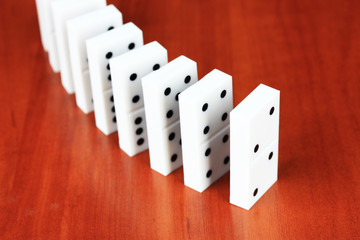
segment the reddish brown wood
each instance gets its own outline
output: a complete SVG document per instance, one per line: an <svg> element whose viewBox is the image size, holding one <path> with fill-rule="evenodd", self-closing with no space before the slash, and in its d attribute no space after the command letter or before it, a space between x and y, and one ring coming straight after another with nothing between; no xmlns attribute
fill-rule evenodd
<svg viewBox="0 0 360 240"><path fill-rule="evenodd" d="M165 178L150 169L148 151L130 159L117 146L117 133L106 137L95 127L93 114L85 115L76 107L74 96L67 95L61 85L59 75L52 72L48 63L47 54L42 50L34 1L20 1L1 0L0 5L0 198L0 239L236 239L360 239L360 69L360 1L339 0L265 1L238 0L228 1L215 0L201 1L162 0L150 1L108 1L123 11L125 22L132 21L143 30L146 42L157 40L168 49L170 60L182 54L198 62L199 78L214 68L230 73L234 80L234 101L236 105L261 82L281 90L281 104L279 180L258 202L249 212L229 204L229 173L201 194L184 186L182 168Z"/></svg>

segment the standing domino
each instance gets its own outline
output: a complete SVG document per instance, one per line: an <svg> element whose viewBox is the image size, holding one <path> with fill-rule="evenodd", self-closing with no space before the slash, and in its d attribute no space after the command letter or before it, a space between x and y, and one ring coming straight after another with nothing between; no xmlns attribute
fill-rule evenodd
<svg viewBox="0 0 360 240"><path fill-rule="evenodd" d="M45 31L44 10L44 0L36 0L37 15L38 15L39 26L41 39L42 44L45 51L48 51L48 43L47 36Z"/></svg>
<svg viewBox="0 0 360 240"><path fill-rule="evenodd" d="M43 28L42 35L44 36L45 46L48 51L50 64L54 72L60 72L60 59L59 54L62 54L61 49L59 51L57 44L57 38L58 38L55 27L53 14L52 3L64 1L66 0L37 0L37 5L42 13L39 15L39 19L43 22L39 24L42 25L42 30ZM79 14L86 13L84 12L88 11L86 5L87 5L86 1L92 2L92 0L79 0L75 1L70 1L71 4L67 6L70 8L72 4L76 5L78 4L82 4L84 10L80 10Z"/></svg>
<svg viewBox="0 0 360 240"><path fill-rule="evenodd" d="M152 169L166 176L167 175L182 165L181 139L180 132L179 110L178 99L179 93L189 87L197 81L197 66L195 62L184 56L180 56L163 67L159 70L151 73L142 78L142 82L144 98L146 121L148 137L150 157L150 164Z"/></svg>
<svg viewBox="0 0 360 240"><path fill-rule="evenodd" d="M60 67L61 77L62 84L66 91L70 94L74 93L74 86L70 62L70 56L68 42L68 38L66 26L66 21L77 16L79 16L87 12L106 6L106 1L104 0L63 0L59 1L53 1L51 7L52 7L54 27L55 31L56 38L56 42L58 53Z"/></svg>
<svg viewBox="0 0 360 240"><path fill-rule="evenodd" d="M230 182L230 202L233 204L243 208L249 210L264 193L277 181L278 159L279 125L279 113L280 91L261 84L230 113L231 137L231 159Z"/></svg>
<svg viewBox="0 0 360 240"><path fill-rule="evenodd" d="M44 35L48 52L50 64L54 72L59 72L60 70L58 55L58 52L56 44L56 37L52 14L51 3L55 1L62 1L60 0L38 0L40 6L41 5L42 7L43 15L42 19L43 23Z"/></svg>
<svg viewBox="0 0 360 240"><path fill-rule="evenodd" d="M167 50L157 42L152 42L135 50L130 51L110 60L110 65L112 80L113 91L115 102L116 115L120 148L130 156L132 156L147 149L148 147L146 124L142 89L141 82L141 78L167 64Z"/></svg>
<svg viewBox="0 0 360 240"><path fill-rule="evenodd" d="M113 30L99 35L86 41L87 52L88 56L90 75L92 93L94 104L94 108L96 125L103 133L107 135L117 130L115 111L115 108L107 95L112 95L112 86L111 82L112 78L110 71L109 59L117 56L134 49L143 46L143 35L141 30L137 26L132 23L128 23L118 28Z"/></svg>
<svg viewBox="0 0 360 240"><path fill-rule="evenodd" d="M76 102L79 108L85 113L93 112L93 107L88 62L85 40L115 28L122 26L122 15L120 11L115 8L112 4L108 6L67 21L68 38L70 54L71 66L75 90Z"/></svg>
<svg viewBox="0 0 360 240"><path fill-rule="evenodd" d="M184 91L179 95L180 103L180 113L184 178L185 185L199 192L203 191L223 175L229 170L229 120L228 116L233 107L232 88L232 76L215 69L198 82Z"/></svg>

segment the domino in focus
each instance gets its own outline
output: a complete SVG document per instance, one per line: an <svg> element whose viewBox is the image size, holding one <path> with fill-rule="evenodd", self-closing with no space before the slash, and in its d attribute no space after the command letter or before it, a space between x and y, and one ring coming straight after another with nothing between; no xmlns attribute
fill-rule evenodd
<svg viewBox="0 0 360 240"><path fill-rule="evenodd" d="M197 63L184 56L180 56L157 71L151 73L142 78L142 84L144 97L146 121L147 128L151 168L165 176L182 166L182 157L180 128L178 95L187 88L196 83L198 79L197 72Z"/></svg>
<svg viewBox="0 0 360 240"><path fill-rule="evenodd" d="M91 85L94 107L96 125L103 133L107 135L117 130L115 110L115 106L111 100L112 90L112 83L111 85L112 77L110 71L110 67L109 60L126 52L137 48L143 46L143 35L141 30L134 24L130 22L111 31L106 32L95 37L87 40L86 43L89 66Z"/></svg>
<svg viewBox="0 0 360 240"><path fill-rule="evenodd" d="M201 193L229 170L229 159L230 155L229 142L229 114L233 107L232 86L232 76L215 69L198 82L184 91L179 95L179 99L182 143L184 178L185 185Z"/></svg>
<svg viewBox="0 0 360 240"><path fill-rule="evenodd" d="M110 60L110 67L115 104L119 141L120 148L130 156L132 156L145 150L148 148L147 132L144 106L143 93L141 83L141 78L150 73L159 69L166 64L168 60L167 55L167 50L157 42L151 42L137 49L125 53Z"/></svg>
<svg viewBox="0 0 360 240"><path fill-rule="evenodd" d="M261 84L230 113L231 141L231 158L230 181L230 203L245 209L249 210L273 184L277 181L278 165L279 120L279 115L280 91Z"/></svg>
<svg viewBox="0 0 360 240"><path fill-rule="evenodd" d="M118 27L122 26L122 14L117 8L111 5L105 7L72 19L67 22L68 37L69 45L71 66L75 90L76 103L81 110L85 113L93 112L93 103L90 80L86 45L85 41L90 38Z"/></svg>

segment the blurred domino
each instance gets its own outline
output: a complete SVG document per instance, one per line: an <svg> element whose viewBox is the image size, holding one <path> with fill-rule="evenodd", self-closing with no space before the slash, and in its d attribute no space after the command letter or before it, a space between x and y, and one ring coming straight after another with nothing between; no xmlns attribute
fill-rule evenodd
<svg viewBox="0 0 360 240"><path fill-rule="evenodd" d="M91 90L87 53L86 50L86 45L85 41L90 38L110 30L122 26L122 13L112 5L108 6L91 12L67 21L67 25L69 46L71 66L75 90L76 102L79 108L85 113L93 111L92 95Z"/></svg>
<svg viewBox="0 0 360 240"><path fill-rule="evenodd" d="M96 125L103 133L107 135L117 130L115 111L115 108L110 98L112 94L112 89L109 59L113 58L126 52L137 48L143 46L143 35L141 30L137 26L132 23L127 23L120 27L97 36L86 41L90 75L92 94L93 97Z"/></svg>
<svg viewBox="0 0 360 240"><path fill-rule="evenodd" d="M74 93L74 86L70 62L70 55L69 51L67 31L66 26L66 21L70 19L81 15L87 12L106 6L106 0L82 0L78 1L70 0L62 0L60 1L53 1L51 7L52 7L54 27L55 31L56 38L56 42L58 53L62 84L66 91L70 94Z"/></svg>
<svg viewBox="0 0 360 240"><path fill-rule="evenodd" d="M179 96L182 148L184 175L184 179L185 185L199 192L203 191L223 175L229 170L229 158L230 154L229 143L229 120L228 116L233 107L232 88L232 76L215 69L198 82L184 91Z"/></svg>
<svg viewBox="0 0 360 240"><path fill-rule="evenodd" d="M115 102L116 115L120 148L130 156L132 156L147 149L148 145L146 125L143 96L141 82L141 78L167 64L167 50L157 42L152 42L139 48L121 55L110 60L110 65L112 80L113 91Z"/></svg>
<svg viewBox="0 0 360 240"><path fill-rule="evenodd" d="M249 210L270 187L277 181L278 159L279 125L279 113L280 91L261 84L230 113L231 137L231 159L230 182L230 202L233 204L243 208Z"/></svg>
<svg viewBox="0 0 360 240"><path fill-rule="evenodd" d="M180 56L157 71L151 73L142 78L142 83L144 98L146 121L148 137L150 157L150 164L152 169L166 176L167 175L182 165L181 139L180 132L179 110L178 99L179 94L198 80L197 73L197 63L184 56Z"/></svg>
<svg viewBox="0 0 360 240"><path fill-rule="evenodd" d="M39 24L41 32L41 37L44 48L48 51L49 59L50 64L54 72L60 72L60 66L59 51L57 47L57 39L56 41L57 35L55 29L53 15L52 7L52 3L64 1L66 0L36 0L36 5L38 13ZM84 6L86 6L86 2L90 2L93 0L78 0L76 1L71 1L74 5L79 4L82 2L84 3ZM86 7L84 7L83 12L84 14Z"/></svg>
<svg viewBox="0 0 360 240"><path fill-rule="evenodd" d="M48 51L49 59L50 64L54 72L59 72L60 70L58 55L58 52L56 44L56 37L52 14L51 3L57 1L63 1L61 0L38 0L38 3L40 7L40 11L42 8L41 20L42 18L43 32L44 38L46 45L45 45Z"/></svg>
<svg viewBox="0 0 360 240"><path fill-rule="evenodd" d="M40 32L41 40L43 47L45 51L48 51L48 43L47 36L45 30L44 13L44 0L36 0L36 4L38 19Z"/></svg>

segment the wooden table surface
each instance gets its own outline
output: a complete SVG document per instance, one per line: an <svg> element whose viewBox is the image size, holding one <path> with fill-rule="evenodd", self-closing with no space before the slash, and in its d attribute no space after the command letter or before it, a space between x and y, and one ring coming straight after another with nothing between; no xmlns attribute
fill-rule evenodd
<svg viewBox="0 0 360 240"><path fill-rule="evenodd" d="M93 113L85 115L76 107L74 95L68 95L62 87L59 74L54 74L49 65L47 55L41 47L35 4L33 0L0 0L0 7L0 212L0 239L280 239L360 239L360 1L332 0L279 0L263 1L245 0L223 1L219 0L197 1L166 0L146 1L110 1L123 13L125 22L132 21L144 31L145 43L156 40L168 49L169 61L182 54L198 62L199 79L215 67L233 76L234 100L235 106L261 82L281 91L279 181L248 211L229 204L229 173L201 194L183 185L183 170L179 169L166 178L150 169L148 150L130 159L118 146L117 133L105 137L95 126Z"/></svg>

